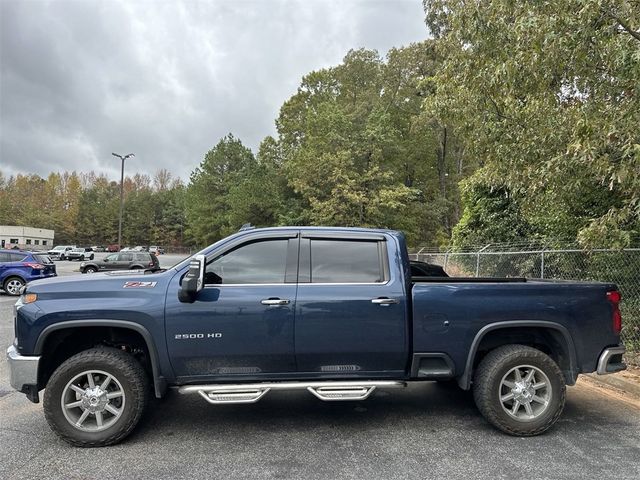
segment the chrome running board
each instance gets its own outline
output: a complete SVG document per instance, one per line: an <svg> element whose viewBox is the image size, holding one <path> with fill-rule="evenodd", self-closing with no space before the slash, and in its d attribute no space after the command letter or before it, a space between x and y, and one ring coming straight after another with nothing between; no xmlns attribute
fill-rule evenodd
<svg viewBox="0 0 640 480"><path fill-rule="evenodd" d="M363 400L369 397L376 388L397 388L406 387L406 383L401 381L334 381L330 382L285 382L271 383L194 385L179 387L179 394L199 393L206 401L212 404L224 404L255 403L271 390L301 390L306 389L318 398L324 401L357 400Z"/></svg>

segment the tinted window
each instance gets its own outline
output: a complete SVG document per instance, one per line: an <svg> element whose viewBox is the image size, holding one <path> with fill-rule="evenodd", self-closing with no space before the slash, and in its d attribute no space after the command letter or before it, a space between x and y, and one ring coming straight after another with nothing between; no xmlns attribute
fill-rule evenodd
<svg viewBox="0 0 640 480"><path fill-rule="evenodd" d="M288 240L268 240L244 245L217 258L207 266L205 276L205 283L212 284L251 284L284 283Z"/></svg>
<svg viewBox="0 0 640 480"><path fill-rule="evenodd" d="M9 261L12 262L19 262L23 261L26 257L26 255L25 254L15 253L9 253Z"/></svg>
<svg viewBox="0 0 640 480"><path fill-rule="evenodd" d="M315 240L311 239L311 283L364 283L383 282L383 277L377 241Z"/></svg>
<svg viewBox="0 0 640 480"><path fill-rule="evenodd" d="M52 263L51 259L48 256L44 255L33 255L34 259L39 263L44 264L48 264Z"/></svg>
<svg viewBox="0 0 640 480"><path fill-rule="evenodd" d="M130 262L133 261L133 254L129 253L122 253L124 254L119 254L118 261L126 261Z"/></svg>
<svg viewBox="0 0 640 480"><path fill-rule="evenodd" d="M118 259L118 254L112 254L105 257L105 260L110 261L117 261Z"/></svg>
<svg viewBox="0 0 640 480"><path fill-rule="evenodd" d="M150 261L150 256L146 254L136 254L135 257L136 260L139 261L147 262Z"/></svg>
<svg viewBox="0 0 640 480"><path fill-rule="evenodd" d="M10 261L9 258L9 254L7 253L0 253L0 263L6 263Z"/></svg>

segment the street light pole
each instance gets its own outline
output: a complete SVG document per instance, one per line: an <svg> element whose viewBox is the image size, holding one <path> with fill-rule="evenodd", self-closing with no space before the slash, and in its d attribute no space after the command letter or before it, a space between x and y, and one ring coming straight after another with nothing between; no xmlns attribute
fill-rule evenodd
<svg viewBox="0 0 640 480"><path fill-rule="evenodd" d="M119 216L118 239L118 249L122 248L122 232L123 210L123 190L124 170L124 166L125 160L131 157L136 156L132 153L123 156L112 152L112 155L121 159L121 168L120 191L120 199Z"/></svg>

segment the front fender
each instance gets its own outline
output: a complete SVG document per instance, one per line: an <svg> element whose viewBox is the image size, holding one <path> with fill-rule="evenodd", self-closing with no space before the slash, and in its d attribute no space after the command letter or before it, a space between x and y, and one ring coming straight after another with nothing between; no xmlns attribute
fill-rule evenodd
<svg viewBox="0 0 640 480"><path fill-rule="evenodd" d="M128 321L107 319L86 319L82 320L75 320L65 321L49 325L41 332L36 341L34 349L34 355L41 355L48 336L53 332L65 329L72 329L92 327L112 327L132 330L141 335L144 340L148 350L151 364L155 395L158 399L163 396L167 388L167 382L165 376L161 374L160 361L158 350L151 334L145 327L137 323Z"/></svg>

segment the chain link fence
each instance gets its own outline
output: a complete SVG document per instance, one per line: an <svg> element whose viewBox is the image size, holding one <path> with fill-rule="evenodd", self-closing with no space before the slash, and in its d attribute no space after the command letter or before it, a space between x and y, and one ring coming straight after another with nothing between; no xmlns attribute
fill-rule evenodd
<svg viewBox="0 0 640 480"><path fill-rule="evenodd" d="M587 251L577 248L556 249L532 248L528 246L516 248L512 245L486 245L486 246L459 251L439 251L435 249L424 248L412 249L410 257L414 260L418 260L443 266L445 270L450 276L472 277L518 277L610 282L617 285L622 295L621 311L623 318L622 338L627 348L627 362L640 367L640 247L621 250L597 249Z"/></svg>

